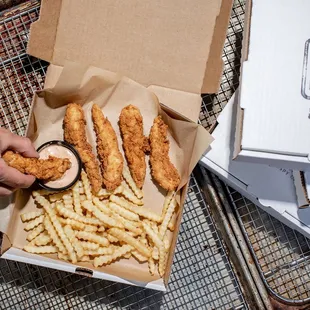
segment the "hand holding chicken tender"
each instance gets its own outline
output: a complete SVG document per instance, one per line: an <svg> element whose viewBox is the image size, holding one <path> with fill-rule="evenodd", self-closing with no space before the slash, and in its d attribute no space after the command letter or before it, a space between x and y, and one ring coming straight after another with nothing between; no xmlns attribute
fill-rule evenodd
<svg viewBox="0 0 310 310"><path fill-rule="evenodd" d="M26 175L13 168L8 166L4 160L0 158L0 196L7 196L13 193L14 190L18 188L27 188L35 181L35 177L30 175ZM8 150L12 150L18 152L22 155L26 157L38 157L38 154L29 139L13 134L6 129L0 128L0 157L1 157L4 152Z"/></svg>

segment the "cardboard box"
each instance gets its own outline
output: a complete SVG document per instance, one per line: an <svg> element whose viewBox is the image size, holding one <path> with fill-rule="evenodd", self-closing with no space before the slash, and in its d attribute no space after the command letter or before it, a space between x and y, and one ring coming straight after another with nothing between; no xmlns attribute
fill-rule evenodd
<svg viewBox="0 0 310 310"><path fill-rule="evenodd" d="M123 1L116 2L111 0L99 1L44 0L42 4L40 19L32 25L28 53L53 63L48 70L46 87L58 87L56 104L58 112L52 113L44 102L50 99L50 89L37 94L34 99L34 113L38 113L37 128L44 128L44 123L59 126L59 116L63 113L61 105L77 97L82 102L98 94L98 86L100 90L103 84L99 83L85 98L85 89L90 90L89 86L100 81L103 74L105 83L114 81L125 75L144 85L147 89L132 81L132 85L140 86L143 94L156 93L152 98L160 101L162 109L169 114L167 119L172 121L169 126L179 122L188 124L191 129L174 133L180 138L180 134L186 136L194 134L195 138L184 139L184 143L192 143L192 152L184 152L188 163L182 167L183 175L188 175L182 182L183 186L180 192L180 207L176 219L176 228L173 236L164 280L157 277L151 281L143 279L136 265L129 264L127 269L115 267L94 269L84 264L72 265L48 256L32 255L21 250L25 237L19 235L22 226L18 216L21 206L30 211L34 206L30 199L23 204L17 199L18 203L0 211L5 213L8 220L1 224L0 230L6 233L2 257L104 279L161 290L165 290L168 281L187 188L188 177L190 172L202 154L204 147L210 143L211 137L202 127L189 120L198 118L201 100L200 93L217 91L222 70L222 61L221 57L232 1L194 1L183 0L179 1L137 1L133 2ZM76 74L67 75L66 66L67 61L79 62L81 67L75 69ZM35 128L34 123L30 123L28 134ZM45 129L44 139L52 133ZM35 143L42 143L40 135ZM83 81L78 80L83 72ZM106 94L101 95L100 99L106 98ZM110 71L101 70L95 67L100 67ZM111 116L114 109L110 109ZM14 246L14 239L18 245Z"/></svg>
<svg viewBox="0 0 310 310"><path fill-rule="evenodd" d="M236 132L235 155L237 160L260 163L297 170L304 170L310 165L310 142L306 134L310 131L309 112L310 108L309 69L308 60L310 56L309 51L309 31L310 23L307 12L310 8L310 2L299 0L295 1L291 0L252 0L248 2L245 29L241 78L240 103L238 114L238 128Z"/></svg>
<svg viewBox="0 0 310 310"><path fill-rule="evenodd" d="M308 171L293 171L294 181L296 192L298 207L301 208L305 208L309 206L310 204L309 194L310 192L310 172Z"/></svg>
<svg viewBox="0 0 310 310"><path fill-rule="evenodd" d="M258 206L288 226L298 231L310 239L310 208L302 209L298 208L293 176L291 170L287 169L273 167L266 165L241 162L233 160L234 140L236 116L238 107L237 92L228 103L218 118L218 123L212 134L215 140L211 144L209 149L200 161L201 164L214 173L227 184L239 192Z"/></svg>

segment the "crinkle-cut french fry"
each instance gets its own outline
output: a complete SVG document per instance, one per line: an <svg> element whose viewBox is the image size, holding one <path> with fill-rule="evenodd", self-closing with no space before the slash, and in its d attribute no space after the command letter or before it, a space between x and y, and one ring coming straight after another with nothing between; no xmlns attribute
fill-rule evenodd
<svg viewBox="0 0 310 310"><path fill-rule="evenodd" d="M158 248L159 252L159 265L158 267L159 273L161 277L163 276L165 272L166 258L166 253L164 245L164 243L159 237L151 228L151 227L144 222L142 224L145 231L149 236L156 247Z"/></svg>
<svg viewBox="0 0 310 310"><path fill-rule="evenodd" d="M47 246L49 245L44 246L40 246L26 245L24 248L25 251L31 253L37 254L46 253L57 253L58 251L56 246Z"/></svg>
<svg viewBox="0 0 310 310"><path fill-rule="evenodd" d="M84 254L84 250L82 246L75 236L75 234L70 225L66 225L64 228L64 231L67 237L73 246L74 250L75 250L78 258L81 258Z"/></svg>
<svg viewBox="0 0 310 310"><path fill-rule="evenodd" d="M111 215L111 211L108 206L109 205L104 204L98 197L94 197L93 200L93 204L102 212L108 215Z"/></svg>
<svg viewBox="0 0 310 310"><path fill-rule="evenodd" d="M97 231L99 232L103 232L107 229L103 226L100 226Z"/></svg>
<svg viewBox="0 0 310 310"><path fill-rule="evenodd" d="M131 190L126 183L123 182L114 192L114 194L120 194L127 198L130 201L135 204L140 206L143 205L143 201L137 198Z"/></svg>
<svg viewBox="0 0 310 310"><path fill-rule="evenodd" d="M73 187L72 189L72 193L74 208L75 212L80 215L83 215L81 205L80 197L80 193L79 182L76 182Z"/></svg>
<svg viewBox="0 0 310 310"><path fill-rule="evenodd" d="M123 176L125 180L129 186L136 196L137 198L142 199L143 197L143 191L137 186L130 173L130 172L127 167L124 167L123 172Z"/></svg>
<svg viewBox="0 0 310 310"><path fill-rule="evenodd" d="M159 274L162 278L164 276L166 268L167 254L165 250L164 244L163 242L161 247L159 247L159 259L158 268Z"/></svg>
<svg viewBox="0 0 310 310"><path fill-rule="evenodd" d="M170 247L170 243L167 233L166 233L163 240L165 249L168 253Z"/></svg>
<svg viewBox="0 0 310 310"><path fill-rule="evenodd" d="M159 260L159 252L158 247L154 246L152 253L152 258L155 260ZM155 233L156 234L158 235L159 231L158 226L153 222L151 222L151 227Z"/></svg>
<svg viewBox="0 0 310 310"><path fill-rule="evenodd" d="M76 236L78 239L82 239L82 240L94 242L99 244L100 245L105 246L109 246L110 243L109 243L108 239L102 236L100 236L90 232L80 231L76 231Z"/></svg>
<svg viewBox="0 0 310 310"><path fill-rule="evenodd" d="M63 226L68 225L70 225L73 229L78 230L84 230L86 225L83 223L70 218L66 218L58 217L58 219Z"/></svg>
<svg viewBox="0 0 310 310"><path fill-rule="evenodd" d="M27 231L29 231L33 229L38 226L38 225L43 223L44 217L44 215L40 215L40 216L27 223L24 229Z"/></svg>
<svg viewBox="0 0 310 310"><path fill-rule="evenodd" d="M168 191L164 201L162 212L162 218L164 218L166 212L169 206L171 201L174 197L176 192L174 191Z"/></svg>
<svg viewBox="0 0 310 310"><path fill-rule="evenodd" d="M135 236L140 235L141 235L142 231L142 229L136 226L141 223L137 222L134 222L127 219L126 219L120 215L116 213L114 213L113 216L116 220L122 224L123 224L124 228L128 230L134 234Z"/></svg>
<svg viewBox="0 0 310 310"><path fill-rule="evenodd" d="M80 241L81 244L84 250L91 250L93 251L98 249L99 248L99 244L97 243L92 242L88 241Z"/></svg>
<svg viewBox="0 0 310 310"><path fill-rule="evenodd" d="M52 238L50 237L46 231L44 232L39 235L34 239L30 242L33 242L34 245L39 246L44 246L51 242L52 242Z"/></svg>
<svg viewBox="0 0 310 310"><path fill-rule="evenodd" d="M20 218L21 217L22 222L24 222L28 221L33 220L42 215L45 213L44 209L39 209L41 210L26 213L22 214L21 214Z"/></svg>
<svg viewBox="0 0 310 310"><path fill-rule="evenodd" d="M159 237L148 224L145 223L147 222L142 222L143 227L146 233L149 237L155 246L159 248L163 243L163 242Z"/></svg>
<svg viewBox="0 0 310 310"><path fill-rule="evenodd" d="M72 245L66 235L56 215L55 210L51 208L49 203L44 197L40 196L39 196L34 199L38 202L38 203L42 205L49 217L55 229L67 251L69 256L72 263L76 263L77 261L76 253L75 252ZM56 207L58 210L58 206L61 206L61 204L57 204Z"/></svg>
<svg viewBox="0 0 310 310"><path fill-rule="evenodd" d="M108 233L104 233L104 236L108 239L110 243L117 243L120 241L115 237L113 236Z"/></svg>
<svg viewBox="0 0 310 310"><path fill-rule="evenodd" d="M49 235L53 241L53 242L62 254L67 254L67 251L61 240L56 231L49 217L50 216L46 216L44 220L44 226Z"/></svg>
<svg viewBox="0 0 310 310"><path fill-rule="evenodd" d="M133 237L128 233L124 231L117 228L111 228L108 232L119 240L124 242L132 246L142 254L148 258L151 256L151 253L147 247L142 243Z"/></svg>
<svg viewBox="0 0 310 310"><path fill-rule="evenodd" d="M131 252L134 257L140 262L142 263L143 262L147 262L148 260L146 257L141 254L136 250L135 250Z"/></svg>
<svg viewBox="0 0 310 310"><path fill-rule="evenodd" d="M28 241L32 241L35 238L41 233L45 230L43 229L45 229L43 224L40 224L36 227L28 234L27 239Z"/></svg>
<svg viewBox="0 0 310 310"><path fill-rule="evenodd" d="M139 221L139 216L136 214L120 206L113 202L110 202L109 205L110 209L119 214L123 217L129 220L134 221Z"/></svg>
<svg viewBox="0 0 310 310"><path fill-rule="evenodd" d="M64 254L60 252L58 252L58 255L57 253L59 259L67 261L70 261L70 259L68 255L66 254Z"/></svg>
<svg viewBox="0 0 310 310"><path fill-rule="evenodd" d="M64 204L64 207L69 210L71 211L75 211L74 210L73 204L69 203L68 204Z"/></svg>
<svg viewBox="0 0 310 310"><path fill-rule="evenodd" d="M87 255L82 256L81 259L80 257L78 261L81 262L90 262L91 260L91 258Z"/></svg>
<svg viewBox="0 0 310 310"><path fill-rule="evenodd" d="M86 195L82 194L81 196L80 194L80 202L87 200L87 199Z"/></svg>
<svg viewBox="0 0 310 310"><path fill-rule="evenodd" d="M89 211L86 212L86 217L89 218L93 217L92 216L92 213Z"/></svg>
<svg viewBox="0 0 310 310"><path fill-rule="evenodd" d="M148 265L150 274L153 276L155 273L156 268L155 263L153 258L152 257L148 259Z"/></svg>
<svg viewBox="0 0 310 310"><path fill-rule="evenodd" d="M92 196L90 183L87 176L86 172L83 170L81 173L81 177L84 189L85 194L87 198L87 200L92 200Z"/></svg>
<svg viewBox="0 0 310 310"><path fill-rule="evenodd" d="M104 198L109 197L113 192L114 191L110 191L106 189L101 188L103 189L100 189L98 193L96 195L97 197Z"/></svg>
<svg viewBox="0 0 310 310"><path fill-rule="evenodd" d="M127 259L131 258L132 254L133 253L129 252L127 253L123 256L125 259Z"/></svg>
<svg viewBox="0 0 310 310"><path fill-rule="evenodd" d="M79 192L82 196L83 193L84 195L85 193L82 181L79 181L77 182L79 187Z"/></svg>
<svg viewBox="0 0 310 310"><path fill-rule="evenodd" d="M96 268L101 266L104 265L110 264L112 262L120 258L133 249L133 247L129 245L124 245L115 250L114 253L112 255L108 255L96 257L94 259L94 265Z"/></svg>
<svg viewBox="0 0 310 310"><path fill-rule="evenodd" d="M85 250L85 255L93 256L110 255L114 253L114 249L111 247L101 247L95 250Z"/></svg>
<svg viewBox="0 0 310 310"><path fill-rule="evenodd" d="M115 195L111 195L110 197L110 201L126 209L139 215L144 218L148 219L155 222L161 223L162 221L162 217L149 209L145 207L135 206L131 203L122 197L119 197Z"/></svg>
<svg viewBox="0 0 310 310"><path fill-rule="evenodd" d="M113 218L107 215L100 211L97 207L92 204L92 202L87 200L82 203L83 209L84 207L87 211L92 212L95 217L99 220L106 225L110 227L115 227L124 228L124 226L120 223L119 223Z"/></svg>
<svg viewBox="0 0 310 310"><path fill-rule="evenodd" d="M84 231L89 232L97 232L98 228L97 226L91 225L85 225L85 227ZM103 227L102 225L101 227Z"/></svg>
<svg viewBox="0 0 310 310"><path fill-rule="evenodd" d="M172 200L166 212L161 225L159 229L159 237L162 241L165 235L171 219L177 205L177 203L175 199L172 199Z"/></svg>
<svg viewBox="0 0 310 310"><path fill-rule="evenodd" d="M92 218L86 218L85 216L81 216L78 214L65 208L65 207L59 204L56 207L57 212L61 215L67 218L69 218L80 222L85 224L96 225L102 225L102 223L100 220Z"/></svg>
<svg viewBox="0 0 310 310"><path fill-rule="evenodd" d="M53 193L54 192L50 191L44 189L40 189L42 190L37 190L32 193L33 197L35 197L35 195L46 196L53 194Z"/></svg>
<svg viewBox="0 0 310 310"><path fill-rule="evenodd" d="M50 202L54 202L63 200L63 197L68 194L70 194L70 191L68 190L66 191L57 193L50 195L49 195L48 199L49 197Z"/></svg>

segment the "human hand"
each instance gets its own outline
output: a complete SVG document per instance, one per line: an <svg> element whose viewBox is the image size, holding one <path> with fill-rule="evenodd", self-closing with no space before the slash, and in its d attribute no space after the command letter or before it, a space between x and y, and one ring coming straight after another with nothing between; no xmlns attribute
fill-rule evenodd
<svg viewBox="0 0 310 310"><path fill-rule="evenodd" d="M23 174L17 170L8 166L1 157L1 155L7 150L12 150L17 152L26 157L38 157L38 154L35 149L30 140L27 138L16 135L5 129L1 128L0 129L0 197L7 196L13 193L16 189L21 188L27 188L32 185L35 180L35 176L27 175Z"/></svg>

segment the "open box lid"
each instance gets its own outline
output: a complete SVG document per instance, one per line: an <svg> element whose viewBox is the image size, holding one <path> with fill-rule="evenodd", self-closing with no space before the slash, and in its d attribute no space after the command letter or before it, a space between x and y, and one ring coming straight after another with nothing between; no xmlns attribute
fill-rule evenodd
<svg viewBox="0 0 310 310"><path fill-rule="evenodd" d="M223 68L222 57L222 51L230 15L232 0L172 0L168 1L138 0L129 1L123 0L104 0L100 1L90 0L43 0L41 8L40 19L32 24L27 53L59 66L63 66L66 60L99 67L122 74L146 86L153 86L196 94L217 92Z"/></svg>

